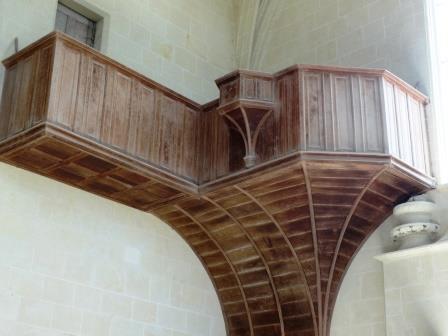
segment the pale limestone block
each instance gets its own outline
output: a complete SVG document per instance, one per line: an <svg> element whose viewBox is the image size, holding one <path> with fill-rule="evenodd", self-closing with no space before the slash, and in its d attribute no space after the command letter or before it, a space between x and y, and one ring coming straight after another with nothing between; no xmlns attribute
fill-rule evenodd
<svg viewBox="0 0 448 336"><path fill-rule="evenodd" d="M126 272L125 289L126 294L137 297L145 299L149 299L149 293L150 293L149 289L150 281L149 276L145 273L139 270L130 270Z"/></svg>
<svg viewBox="0 0 448 336"><path fill-rule="evenodd" d="M337 56L337 48L336 43L335 41L331 41L329 42L328 42L318 46L316 52L316 61L319 63L324 63L329 64L333 63Z"/></svg>
<svg viewBox="0 0 448 336"><path fill-rule="evenodd" d="M401 316L403 313L403 303L401 295L401 289L393 289L395 288L390 289L386 288L385 291L385 306L386 314L387 318L395 316Z"/></svg>
<svg viewBox="0 0 448 336"><path fill-rule="evenodd" d="M8 320L17 320L19 315L19 311L21 303L21 298L18 296L11 292L0 293L0 316L5 319Z"/></svg>
<svg viewBox="0 0 448 336"><path fill-rule="evenodd" d="M376 1L369 4L369 17L371 21L374 21L381 17L387 16L390 12L394 11L397 8L399 8L400 2L399 0L383 0L379 1Z"/></svg>
<svg viewBox="0 0 448 336"><path fill-rule="evenodd" d="M65 263L65 254L61 251L55 251L55 249L51 248L49 242L47 242L47 246L40 246L35 249L33 261L32 270L41 273L52 276L60 276L63 274Z"/></svg>
<svg viewBox="0 0 448 336"><path fill-rule="evenodd" d="M124 289L124 272L118 265L99 263L95 267L95 274L93 282L95 286L103 289L110 290L118 292L122 292Z"/></svg>
<svg viewBox="0 0 448 336"><path fill-rule="evenodd" d="M173 332L172 331L161 327L156 325L146 325L144 328L144 336L164 336L169 335Z"/></svg>
<svg viewBox="0 0 448 336"><path fill-rule="evenodd" d="M172 336L188 336L192 334L190 334L185 332L181 332L179 331L173 330L171 333Z"/></svg>
<svg viewBox="0 0 448 336"><path fill-rule="evenodd" d="M182 298L182 302L181 306L193 311L200 311L203 305L204 305L205 299L204 292L200 289L191 286L185 285L183 288ZM214 306L210 307L211 308Z"/></svg>
<svg viewBox="0 0 448 336"><path fill-rule="evenodd" d="M360 5L365 5L359 2L361 1L358 0L338 0L338 15L340 16L348 14L352 11L359 8Z"/></svg>
<svg viewBox="0 0 448 336"><path fill-rule="evenodd" d="M6 292L9 291L10 287L11 273L11 269L8 267L4 266L0 266L0 293Z"/></svg>
<svg viewBox="0 0 448 336"><path fill-rule="evenodd" d="M66 259L65 270L64 268L63 277L70 280L85 284L92 283L94 274L93 271L93 261L90 257L83 255L68 255Z"/></svg>
<svg viewBox="0 0 448 336"><path fill-rule="evenodd" d="M336 15L338 12L338 1L322 1L318 9L315 13L316 17L317 24L325 24L329 22L331 22L337 19L338 15Z"/></svg>
<svg viewBox="0 0 448 336"><path fill-rule="evenodd" d="M75 308L65 306L55 305L54 307L52 323L52 328L56 329L71 333L77 333L81 331L82 311Z"/></svg>
<svg viewBox="0 0 448 336"><path fill-rule="evenodd" d="M226 334L225 329L226 331L224 321L221 314L220 316L212 319L211 321L210 336L225 336Z"/></svg>
<svg viewBox="0 0 448 336"><path fill-rule="evenodd" d="M154 14L155 13L149 13L143 17L142 17L141 21L136 21L139 23L144 27L151 33L151 37L155 35L158 36L164 36L166 31L167 22L164 18Z"/></svg>
<svg viewBox="0 0 448 336"><path fill-rule="evenodd" d="M435 295L434 287L433 289L429 284L418 284L416 285L408 285L405 287L401 288L401 290L402 300L404 304L413 302L425 299L429 299Z"/></svg>
<svg viewBox="0 0 448 336"><path fill-rule="evenodd" d="M210 320L204 315L197 314L188 312L190 313L187 313L187 329L190 334L200 336L206 336L210 335L210 326L211 328Z"/></svg>
<svg viewBox="0 0 448 336"><path fill-rule="evenodd" d="M180 47L176 47L174 51L176 64L192 73L196 73L196 58L194 55L184 48Z"/></svg>
<svg viewBox="0 0 448 336"><path fill-rule="evenodd" d="M142 48L149 47L150 45L150 33L146 28L141 25L132 22L129 35L132 40L139 44Z"/></svg>
<svg viewBox="0 0 448 336"><path fill-rule="evenodd" d="M357 325L365 323L370 323L383 322L385 317L384 306L384 299L382 298L380 299L373 299L361 301L354 302L351 307L351 311L349 317L352 325Z"/></svg>
<svg viewBox="0 0 448 336"><path fill-rule="evenodd" d="M45 278L44 284L44 288L43 297L46 300L61 304L69 305L73 305L74 295L74 288L75 288L73 284L66 281L56 279L52 278Z"/></svg>
<svg viewBox="0 0 448 336"><path fill-rule="evenodd" d="M78 285L80 286L76 286L75 291L74 302L74 306L80 309L85 310L96 312L99 311L101 304L101 298L103 293L99 290L94 288Z"/></svg>
<svg viewBox="0 0 448 336"><path fill-rule="evenodd" d="M82 328L82 335L89 336L109 336L109 331L111 323L111 319L112 319L111 315L107 314L95 313L86 311L83 313Z"/></svg>
<svg viewBox="0 0 448 336"><path fill-rule="evenodd" d="M170 291L171 283L170 279L165 277L159 276L153 276L150 281L150 300L155 302L158 303L165 304L169 304L170 300Z"/></svg>
<svg viewBox="0 0 448 336"><path fill-rule="evenodd" d="M101 308L102 312L118 316L125 318L130 318L132 314L132 299L128 297L121 295L110 293L104 293L103 295Z"/></svg>
<svg viewBox="0 0 448 336"><path fill-rule="evenodd" d="M50 327L52 319L54 307L54 304L43 301L32 299L22 299L20 307L19 316L19 321L32 325L44 327Z"/></svg>
<svg viewBox="0 0 448 336"><path fill-rule="evenodd" d="M162 38L154 35L153 36L151 40L151 50L163 58L167 60L171 60L173 57L173 53L174 53L172 45L166 42L167 41Z"/></svg>
<svg viewBox="0 0 448 336"><path fill-rule="evenodd" d="M380 323L377 323L372 326L372 336L383 336L387 335L386 332L386 323L384 322Z"/></svg>
<svg viewBox="0 0 448 336"><path fill-rule="evenodd" d="M347 27L349 31L353 31L354 30L359 29L366 25L367 22L369 22L369 12L367 8L368 7L358 7L347 15Z"/></svg>
<svg viewBox="0 0 448 336"><path fill-rule="evenodd" d="M42 298L43 292L44 280L43 276L32 272L13 269L11 273L11 290L18 295L28 298L33 298L35 299Z"/></svg>
<svg viewBox="0 0 448 336"><path fill-rule="evenodd" d="M169 328L180 331L186 331L186 318L187 316L186 311L175 308L168 306L162 305L158 305L158 312L157 321L160 326L167 328Z"/></svg>
<svg viewBox="0 0 448 336"><path fill-rule="evenodd" d="M185 31L188 31L190 23L190 17L185 15L184 13L174 6L169 6L171 7L167 13L166 14L167 20L181 29Z"/></svg>
<svg viewBox="0 0 448 336"><path fill-rule="evenodd" d="M117 13L115 13L111 18L111 30L117 33L127 37L129 36L131 28L131 21L126 17Z"/></svg>
<svg viewBox="0 0 448 336"><path fill-rule="evenodd" d="M157 305L154 303L144 301L140 300L134 300L133 303L133 307L132 318L133 320L148 323L155 323L157 318Z"/></svg>
<svg viewBox="0 0 448 336"><path fill-rule="evenodd" d="M118 317L112 319L110 327L110 331L109 336L143 336L144 328L143 324L137 323L133 321L125 319Z"/></svg>
<svg viewBox="0 0 448 336"><path fill-rule="evenodd" d="M187 43L188 31L182 29L175 25L171 23L167 23L166 29L166 33L165 35L167 40L171 41L171 43L177 47L184 48L185 48Z"/></svg>
<svg viewBox="0 0 448 336"><path fill-rule="evenodd" d="M341 57L354 51L361 48L363 44L363 36L361 28L344 35L337 39L337 47L338 57Z"/></svg>

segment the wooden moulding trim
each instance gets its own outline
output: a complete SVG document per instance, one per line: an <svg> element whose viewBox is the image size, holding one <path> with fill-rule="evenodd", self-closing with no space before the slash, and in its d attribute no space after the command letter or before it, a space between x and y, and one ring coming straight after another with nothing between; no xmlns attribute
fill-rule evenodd
<svg viewBox="0 0 448 336"><path fill-rule="evenodd" d="M218 86L227 82L234 79L238 78L242 75L244 75L248 77L252 77L264 79L273 79L274 75L265 72L253 70L241 69L237 69L215 80L215 82Z"/></svg>
<svg viewBox="0 0 448 336"><path fill-rule="evenodd" d="M239 221L239 220L232 215L229 211L213 200L206 196L202 197L212 204L219 209L220 209L239 226L259 256L261 261L262 261L269 278L270 284L276 304L279 317L279 322L281 330L281 335L283 336L285 335L284 322L280 303L276 286L271 273L269 266L264 257L258 246L255 242L252 237L246 229Z"/></svg>
<svg viewBox="0 0 448 336"><path fill-rule="evenodd" d="M359 203L363 197L366 192L370 187L388 168L388 166L382 168L377 172L373 175L369 182L365 185L361 192L357 197L351 208L349 213L346 218L343 224L337 243L333 256L329 274L325 296L324 310L323 327L323 335L327 335L327 330L328 308L330 293L334 272L335 267L341 245L347 228L353 215L357 208Z"/></svg>
<svg viewBox="0 0 448 336"><path fill-rule="evenodd" d="M266 101L257 99L239 99L239 98L234 101L232 101L223 105L221 105L217 108L219 112L221 115L233 110L241 108L254 108L267 109L271 109L274 107L274 103L270 101Z"/></svg>
<svg viewBox="0 0 448 336"><path fill-rule="evenodd" d="M416 182L420 184L425 184L428 188L433 188L437 186L437 182L435 178L429 176L410 165L405 162L404 161L393 156L392 155L391 161L391 165L395 168L404 173L410 177Z"/></svg>
<svg viewBox="0 0 448 336"><path fill-rule="evenodd" d="M307 71L316 71L337 73L367 75L371 75L376 76L383 77L387 80L399 86L404 90L412 95L412 96L425 104L429 103L429 98L411 85L388 70L384 69L366 68L351 67L333 66L318 65L300 64L296 64L284 69L277 72L272 75L276 78L297 70L306 72Z"/></svg>
<svg viewBox="0 0 448 336"><path fill-rule="evenodd" d="M261 208L275 225L281 234L283 238L287 244L293 255L298 268L302 277L308 300L313 321L314 329L316 336L318 335L318 331L317 322L314 304L312 300L311 294L310 292L308 280L304 271L303 266L293 246L278 222L267 209L263 206L259 200L247 191L239 186L235 186L239 191L243 193L248 197Z"/></svg>
<svg viewBox="0 0 448 336"><path fill-rule="evenodd" d="M0 141L0 155L9 155L17 151L22 149L24 146L28 146L34 143L39 140L46 135L45 128L46 126L44 122L36 125L30 128L25 131L21 132Z"/></svg>
<svg viewBox="0 0 448 336"><path fill-rule="evenodd" d="M199 193L202 195L220 188L224 186L232 185L241 181L247 178L252 178L276 169L289 166L299 161L301 156L299 151L291 154L287 155L281 157L255 166L244 170L229 174L209 182L199 185Z"/></svg>
<svg viewBox="0 0 448 336"><path fill-rule="evenodd" d="M211 234L195 217L191 215L179 205L177 204L175 207L202 229L211 241L215 244L226 260L230 267L237 281L239 289L240 290L246 311L250 330L250 336L254 336L253 324L248 305L247 300L241 281L237 272L234 266L230 260L225 252L216 240ZM219 293L218 289L216 293Z"/></svg>
<svg viewBox="0 0 448 336"><path fill-rule="evenodd" d="M36 51L34 50L43 46L50 45L54 44L56 34L59 34L56 32L52 32L32 43L27 46L16 53L4 59L1 63L7 68L8 68L22 59L26 57L26 56Z"/></svg>
<svg viewBox="0 0 448 336"><path fill-rule="evenodd" d="M303 172L307 191L308 202L310 215L312 233L313 243L313 247L315 259L316 275L316 281L318 300L318 307L319 325L318 327L319 335L322 336L322 316L322 290L320 268L319 257L319 253L317 241L317 235L315 219L314 208L311 186L307 169L305 161L301 164Z"/></svg>
<svg viewBox="0 0 448 336"><path fill-rule="evenodd" d="M99 143L84 136L79 135L58 125L50 123L46 123L46 135L53 137L79 149L83 150L92 155L103 157L121 166L135 170L150 178L163 183L177 190L193 195L198 195L198 189L196 184L171 173L160 167L155 166L114 149Z"/></svg>
<svg viewBox="0 0 448 336"><path fill-rule="evenodd" d="M239 182L247 178L253 178L273 170L289 166L301 161L351 161L382 164L390 164L414 179L416 183L423 184L429 189L436 186L435 179L428 176L402 161L388 154L345 153L339 152L308 152L298 151L290 154L258 165L254 167L233 173L200 185L169 172L162 167L158 167L99 143L95 140L75 133L62 126L47 122L42 122L24 131L6 139L0 141L1 155L6 155L38 141L41 137L48 135L64 141L71 145L81 146L88 152L95 155L99 152L105 157L126 166L137 170L155 180L168 184L169 186L197 197L221 187Z"/></svg>
<svg viewBox="0 0 448 336"><path fill-rule="evenodd" d="M229 174L212 181L199 185L199 193L202 194L210 192L224 186L232 185L241 181L244 179L253 178L273 170L289 166L302 161L327 161L354 162L374 164L390 164L393 157L388 154L362 153L336 152L317 152L297 151L275 159L244 170ZM413 168L409 166L410 171L411 173Z"/></svg>

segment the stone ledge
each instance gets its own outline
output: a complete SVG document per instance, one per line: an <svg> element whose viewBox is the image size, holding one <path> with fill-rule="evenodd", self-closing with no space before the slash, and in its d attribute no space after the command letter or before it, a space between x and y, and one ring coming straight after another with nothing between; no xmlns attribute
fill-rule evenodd
<svg viewBox="0 0 448 336"><path fill-rule="evenodd" d="M434 243L422 246L397 251L389 252L379 255L374 257L375 259L384 263L387 263L402 259L427 255L434 252L438 252L448 250L448 239L444 239Z"/></svg>

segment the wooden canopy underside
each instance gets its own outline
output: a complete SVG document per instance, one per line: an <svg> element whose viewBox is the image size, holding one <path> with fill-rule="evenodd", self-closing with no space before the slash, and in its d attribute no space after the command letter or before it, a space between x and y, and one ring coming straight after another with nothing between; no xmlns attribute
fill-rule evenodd
<svg viewBox="0 0 448 336"><path fill-rule="evenodd" d="M371 142L372 132L368 128L353 134L361 134L361 140L353 139L353 152L328 150L326 137L320 150L312 150L312 134L306 130L318 110L309 106L310 101L298 103L299 95L288 89L275 90L280 86L274 77L266 74L251 74L257 78L258 97L244 97L240 86L248 84L237 78L236 90L228 76L218 81L221 91L221 101L200 108L183 98L175 97L187 106L183 111L176 107L175 113L194 113L199 130L193 143L196 151L187 162L194 162L196 171L190 174L191 167L181 165L186 155L176 157L176 169L160 162L139 157L135 138L131 142L132 120L124 142L120 142L121 132L104 134L105 129L116 129L112 117L92 118L97 123L102 123L99 132L80 130L88 118L77 116L89 109L88 97L82 98L84 109L82 113L77 106L66 122L63 109L71 109L61 102L61 88L68 77L58 78L63 43L82 54L95 54L97 64L103 57L58 33L49 37L15 58L5 61L7 72L0 116L0 158L9 163L155 215L173 227L188 243L203 263L215 285L221 304L229 336L328 335L331 316L339 286L351 260L362 244L390 213L393 207L412 195L424 192L433 186L433 180L420 170L415 169L412 160L425 153L412 152L409 160L389 154L388 139L379 138ZM236 115L241 107L269 109L270 116L257 139L250 132L255 126L247 127L247 133L227 126L223 115L230 111ZM280 124L277 137L287 134L291 148L282 151L269 141L269 129L276 126L275 116L297 111L287 122L289 129L294 129L293 120L298 122L309 137L291 136ZM186 141L187 127L177 134L175 122L171 127L169 142L159 133L156 140L164 144L162 152L183 151L182 141ZM260 155L256 164L248 170L243 166L249 139ZM21 62L37 56L36 69L31 68L28 87L23 84L25 69L19 71ZM52 62L44 68L53 69L46 78L42 72L42 50L47 53L49 44L53 49ZM143 83L159 94L175 95L150 81ZM41 93L42 88L31 83L37 80L49 81L48 95ZM28 103L16 102L23 90L32 93ZM108 112L107 94L114 90L104 85L104 113ZM384 96L370 96L378 108L384 103ZM382 126L375 136L384 132L387 117L376 119ZM80 74L89 69L80 57ZM108 60L106 75L117 65ZM131 99L130 111L142 108ZM347 141L332 133L336 143ZM399 153L406 155L401 143L397 142ZM135 74L120 67L120 72L130 76ZM248 109L242 115L247 119L252 118ZM223 161L223 168L209 168L207 164L218 166ZM409 95L418 101L419 97L413 90ZM295 71L290 78L298 78L302 75ZM214 124L214 131L207 130L208 124ZM224 143L219 140L222 133L226 136ZM249 99L263 101L257 105ZM285 99L293 103L285 107ZM411 90L403 84L401 90ZM174 137L181 133L181 141ZM15 66L16 75L10 75ZM143 91L137 91L140 100ZM141 133L146 139L150 133ZM22 84L16 89L15 81ZM163 107L160 99L156 106Z"/></svg>

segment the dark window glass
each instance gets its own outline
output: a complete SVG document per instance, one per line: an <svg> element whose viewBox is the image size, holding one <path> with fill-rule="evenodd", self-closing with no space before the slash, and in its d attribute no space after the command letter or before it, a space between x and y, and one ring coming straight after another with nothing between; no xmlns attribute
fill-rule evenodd
<svg viewBox="0 0 448 336"><path fill-rule="evenodd" d="M71 36L79 41L84 43L92 47L94 46L95 36L96 22L95 22L84 16L67 7L60 3L58 3L57 10L55 28Z"/></svg>

